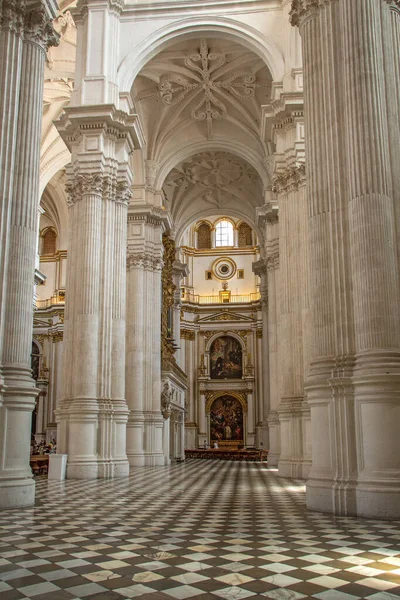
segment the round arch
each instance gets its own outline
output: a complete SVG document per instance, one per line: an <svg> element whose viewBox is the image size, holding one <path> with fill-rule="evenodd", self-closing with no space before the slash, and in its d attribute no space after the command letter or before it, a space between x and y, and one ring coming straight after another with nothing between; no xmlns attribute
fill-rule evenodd
<svg viewBox="0 0 400 600"><path fill-rule="evenodd" d="M250 26L235 20L223 17L196 17L194 18L186 18L169 24L159 29L130 49L118 68L117 84L122 93L130 92L135 79L140 71L149 60L173 42L177 42L184 38L192 38L197 37L201 34L207 34L207 37L223 37L228 40L239 42L259 56L265 62L271 73L274 81L282 81L284 73L284 60L282 54L275 43Z"/></svg>
<svg viewBox="0 0 400 600"><path fill-rule="evenodd" d="M212 343L218 338L222 336L229 337L233 338L239 342L242 349L243 356L246 352L246 346L245 341L241 338L239 334L238 334L233 331L224 331L220 330L215 332L207 341L205 345L205 352L209 354L211 347Z"/></svg>
<svg viewBox="0 0 400 600"><path fill-rule="evenodd" d="M176 165L201 152L226 152L238 157L250 164L257 172L263 184L264 188L268 188L270 181L267 171L262 161L258 155L246 146L240 143L228 141L216 140L208 140L203 142L197 142L186 146L166 159L160 166L154 184L155 189L160 190L166 178L170 172Z"/></svg>
<svg viewBox="0 0 400 600"><path fill-rule="evenodd" d="M224 391L206 392L206 402L205 409L206 415L210 413L214 401L221 397L226 396L231 396L237 399L240 403L242 407L244 414L247 414L248 409L247 396L246 391L237 391L228 389Z"/></svg>

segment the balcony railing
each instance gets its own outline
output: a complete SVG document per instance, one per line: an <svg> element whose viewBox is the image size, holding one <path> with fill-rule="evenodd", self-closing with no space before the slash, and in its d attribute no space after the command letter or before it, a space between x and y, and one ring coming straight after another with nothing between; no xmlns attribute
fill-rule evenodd
<svg viewBox="0 0 400 600"><path fill-rule="evenodd" d="M186 303L202 305L221 304L245 304L252 303L256 302L260 300L260 292L256 292L246 295L233 295L228 296L222 295L211 295L207 296L189 293L185 292L182 296L182 302Z"/></svg>

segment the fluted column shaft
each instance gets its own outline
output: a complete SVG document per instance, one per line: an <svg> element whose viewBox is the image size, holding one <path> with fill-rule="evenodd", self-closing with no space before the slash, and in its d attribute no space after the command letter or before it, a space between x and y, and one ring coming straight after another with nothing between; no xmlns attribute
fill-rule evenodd
<svg viewBox="0 0 400 600"><path fill-rule="evenodd" d="M144 466L144 388L145 374L144 370L145 360L144 354L145 350L144 343L144 312L147 299L144 285L145 275L143 254L128 252L127 273L127 322L126 345L126 395L128 407L130 412L127 428L127 456L131 466Z"/></svg>
<svg viewBox="0 0 400 600"><path fill-rule="evenodd" d="M65 319L65 396L57 412L59 450L68 454L67 477L85 479L128 476L129 465L126 453L126 429L128 410L125 398L125 317L126 295L126 221L132 174L129 162L129 154L134 147L131 130L134 119L110 106L101 106L90 109L91 122L88 128L85 110L80 108L67 108L57 125L72 154L72 162L67 168L71 237L70 236Z"/></svg>
<svg viewBox="0 0 400 600"><path fill-rule="evenodd" d="M400 491L400 447L397 429L400 424L400 358L399 271L394 204L394 187L400 183L392 175L392 168L399 168L391 160L391 152L398 151L400 131L397 121L397 140L389 135L389 127L395 125L389 118L388 104L393 103L393 98L388 98L385 83L385 47L392 31L387 29L388 3L374 0L341 0L341 15L344 51L343 62L345 101L346 148L348 159L349 207L356 359L354 374L358 469L357 512L366 516L396 517L400 516L400 508L395 498ZM384 445L377 442L385 439ZM400 190L396 189L397 199Z"/></svg>
<svg viewBox="0 0 400 600"><path fill-rule="evenodd" d="M281 366L280 403L278 409L280 425L281 451L278 464L280 476L302 478L307 477L311 464L309 432L310 411L304 395L304 368L303 309L305 305L304 288L308 286L308 272L307 263L303 260L307 243L306 230L304 223L305 200L306 194L304 164L296 167L290 167L278 173L274 179L274 185L278 195L279 207L279 237L280 293L279 341L281 349L280 360Z"/></svg>
<svg viewBox="0 0 400 600"><path fill-rule="evenodd" d="M6 508L30 505L34 500L34 484L29 463L31 414L34 407L37 393L31 374L30 359L33 318L33 291L37 226L37 209L39 197L39 173L44 64L47 46L57 42L44 6L38 4L33 11L27 11L24 3L9 2L2 2L0 39L2 51L1 83L2 95L0 172L1 208L1 234L0 261L1 313L0 317L1 357L0 437L2 441L0 448L0 507Z"/></svg>
<svg viewBox="0 0 400 600"><path fill-rule="evenodd" d="M388 100L390 73L395 74L399 54L393 42L396 38L393 15L398 12L398 2L386 0L293 0L291 13L292 23L300 26L303 48L304 66L311 289L313 332L311 368L307 384L307 394L312 413L313 462L307 487L307 505L312 509L382 517L399 515L394 500L399 472L399 448L394 426L399 394L399 290L395 200L398 196L398 178L391 173L399 143L398 120L388 103L399 100L397 94ZM387 440L380 446L376 440Z"/></svg>
<svg viewBox="0 0 400 600"><path fill-rule="evenodd" d="M126 377L126 394L129 413L127 432L127 452L130 465L164 465L163 438L163 429L164 421L161 411L161 302L162 236L165 227L165 213L149 205L136 206L132 204L128 209L127 268L127 323L126 336L127 354Z"/></svg>

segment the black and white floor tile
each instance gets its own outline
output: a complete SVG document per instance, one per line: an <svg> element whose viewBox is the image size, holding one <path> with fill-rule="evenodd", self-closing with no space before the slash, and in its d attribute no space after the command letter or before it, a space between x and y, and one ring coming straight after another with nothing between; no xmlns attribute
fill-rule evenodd
<svg viewBox="0 0 400 600"><path fill-rule="evenodd" d="M121 600L135 598L157 600L215 599L238 600L249 598L291 599L314 598L321 600L387 600L400 598L400 523L339 517L306 511L304 484L279 478L262 463L190 460L170 467L137 468L128 480L107 480L54 482L38 478L35 508L4 511L0 512L0 600Z"/></svg>

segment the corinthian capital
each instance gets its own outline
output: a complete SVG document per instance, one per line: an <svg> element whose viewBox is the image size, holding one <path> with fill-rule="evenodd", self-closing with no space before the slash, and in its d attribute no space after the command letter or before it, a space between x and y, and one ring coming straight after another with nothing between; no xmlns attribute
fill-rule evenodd
<svg viewBox="0 0 400 600"><path fill-rule="evenodd" d="M306 19L310 17L315 16L318 14L320 7L331 0L292 0L292 5L289 17L290 21L293 26L301 26Z"/></svg>
<svg viewBox="0 0 400 600"><path fill-rule="evenodd" d="M20 35L23 31L25 12L25 2L22 0L0 0L0 29L7 30Z"/></svg>
<svg viewBox="0 0 400 600"><path fill-rule="evenodd" d="M59 44L60 36L54 29L51 21L44 6L41 3L40 5L26 12L24 22L24 39L35 43L42 47L45 52L51 46L56 46Z"/></svg>

